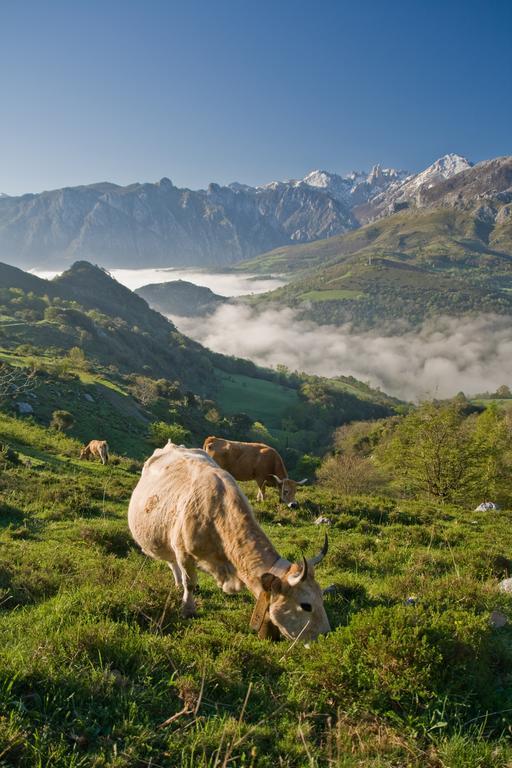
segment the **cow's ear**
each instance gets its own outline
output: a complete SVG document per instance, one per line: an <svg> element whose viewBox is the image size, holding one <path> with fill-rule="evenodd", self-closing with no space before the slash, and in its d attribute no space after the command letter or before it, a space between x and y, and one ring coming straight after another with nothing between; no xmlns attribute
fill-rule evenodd
<svg viewBox="0 0 512 768"><path fill-rule="evenodd" d="M267 572L261 576L261 583L264 591L269 592L277 593L281 592L281 588L282 584L280 578L272 574Z"/></svg>

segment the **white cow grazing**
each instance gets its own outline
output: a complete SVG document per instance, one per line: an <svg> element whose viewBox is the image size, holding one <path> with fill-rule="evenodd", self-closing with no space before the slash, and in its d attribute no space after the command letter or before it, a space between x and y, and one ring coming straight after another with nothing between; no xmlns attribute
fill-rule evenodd
<svg viewBox="0 0 512 768"><path fill-rule="evenodd" d="M197 567L211 574L225 593L234 593L246 586L257 599L264 591L269 601L268 615L284 636L309 641L330 630L323 603L322 591L314 577L314 567L324 556L327 550L327 539L319 555L298 565L282 559L257 522L247 499L231 475L219 467L203 450L186 448L169 443L164 448L156 450L144 465L141 477L131 497L128 513L129 527L135 540L147 555L168 562L173 572L176 584L183 587L183 615L192 616L196 609L193 592L197 582Z"/></svg>

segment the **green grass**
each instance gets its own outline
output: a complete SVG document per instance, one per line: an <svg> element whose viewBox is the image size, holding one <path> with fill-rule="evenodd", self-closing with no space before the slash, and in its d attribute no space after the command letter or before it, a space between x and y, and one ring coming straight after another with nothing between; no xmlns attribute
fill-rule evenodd
<svg viewBox="0 0 512 768"><path fill-rule="evenodd" d="M51 421L53 410L62 409L70 411L76 421L69 433L81 443L85 443L92 439L106 439L115 453L140 458L147 449L145 442L149 419L142 413L140 408L124 389L116 382L97 372L72 369L62 376L49 374L37 377L29 394L21 394L17 400L28 400L34 410L34 417L39 423L48 425ZM35 359L38 366L45 365L50 370L59 362L55 357L39 355L35 358L30 356L0 350L0 359L14 366L28 368ZM87 401L85 395L92 397L94 402Z"/></svg>
<svg viewBox="0 0 512 768"><path fill-rule="evenodd" d="M512 654L512 628L492 629L488 617L494 609L512 617L512 598L497 591L497 582L512 566L510 512L474 513L470 509L369 497L337 497L317 487L300 489L301 508L293 512L278 504L273 490L265 503L255 503L255 485L244 485L260 520L283 556L295 559L318 548L324 532L312 523L320 512L329 518L330 552L317 573L322 585L337 583L337 592L325 598L333 632L310 648L259 641L247 627L253 602L249 595L226 596L203 574L197 620L185 621L179 616L179 598L166 565L146 559L133 544L126 525L127 502L138 477L127 462L107 466L74 460L76 441L22 420L0 417L0 440L19 449L18 465L0 458L0 761L1 768L126 768L134 766L244 767L446 768L508 768L512 759L509 737ZM158 726L175 714L177 718L164 728Z"/></svg>
<svg viewBox="0 0 512 768"><path fill-rule="evenodd" d="M220 386L218 397L218 401L222 409L227 413L233 413L244 412L255 419L262 422L268 427L279 427L281 420L289 408L297 404L298 400L297 392L291 388L282 386L277 383L261 379L254 379L243 375L219 373Z"/></svg>
<svg viewBox="0 0 512 768"><path fill-rule="evenodd" d="M301 294L300 299L316 302L323 301L335 301L347 299L357 299L364 298L365 294L361 293L360 291L347 289L346 290L338 289L334 289L330 290L317 290L309 291L303 294Z"/></svg>

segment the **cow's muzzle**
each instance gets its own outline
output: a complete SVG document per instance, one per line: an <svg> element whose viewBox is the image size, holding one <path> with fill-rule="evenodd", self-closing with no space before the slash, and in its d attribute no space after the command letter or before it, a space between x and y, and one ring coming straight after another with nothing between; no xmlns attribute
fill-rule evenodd
<svg viewBox="0 0 512 768"><path fill-rule="evenodd" d="M290 502L289 502L287 506L291 509L297 509L299 506L298 502L294 501Z"/></svg>

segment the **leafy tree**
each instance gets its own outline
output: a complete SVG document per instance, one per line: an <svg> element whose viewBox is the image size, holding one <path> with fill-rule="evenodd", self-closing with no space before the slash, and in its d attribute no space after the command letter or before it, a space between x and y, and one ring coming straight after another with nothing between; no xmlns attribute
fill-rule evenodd
<svg viewBox="0 0 512 768"><path fill-rule="evenodd" d="M198 400L193 392L189 390L185 392L185 403L188 408L193 408L197 407L198 404Z"/></svg>
<svg viewBox="0 0 512 768"><path fill-rule="evenodd" d="M305 476L309 478L313 477L317 469L319 468L321 461L319 457L308 454L303 454L299 459L296 465L295 472L300 476Z"/></svg>
<svg viewBox="0 0 512 768"><path fill-rule="evenodd" d="M87 370L89 367L89 365L83 350L76 346L70 348L67 354L71 367L81 370Z"/></svg>
<svg viewBox="0 0 512 768"><path fill-rule="evenodd" d="M275 445L275 441L271 434L263 423L256 420L252 425L252 427L249 435L250 439L256 442L260 442L271 445Z"/></svg>
<svg viewBox="0 0 512 768"><path fill-rule="evenodd" d="M184 444L190 439L190 431L178 423L168 423L161 421L151 423L149 430L149 441L158 447L163 447L169 440L173 443L179 445Z"/></svg>
<svg viewBox="0 0 512 768"><path fill-rule="evenodd" d="M233 415L230 419L232 428L234 434L237 438L242 440L246 438L251 428L253 423L253 419L245 413L238 413Z"/></svg>
<svg viewBox="0 0 512 768"><path fill-rule="evenodd" d="M481 463L478 454L478 448L473 439L471 420L464 417L460 404L454 400L447 403L425 402L401 420L388 440L384 440L378 445L377 454L383 467L389 470L400 490L413 494L423 494L445 501L452 501L474 495Z"/></svg>
<svg viewBox="0 0 512 768"><path fill-rule="evenodd" d="M500 500L509 496L511 488L511 444L512 433L507 419L494 404L489 407L476 419L473 437L474 446L479 459L479 471L477 487L482 499Z"/></svg>

